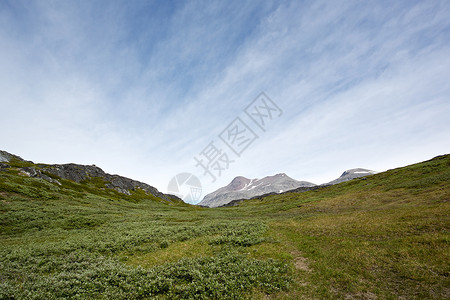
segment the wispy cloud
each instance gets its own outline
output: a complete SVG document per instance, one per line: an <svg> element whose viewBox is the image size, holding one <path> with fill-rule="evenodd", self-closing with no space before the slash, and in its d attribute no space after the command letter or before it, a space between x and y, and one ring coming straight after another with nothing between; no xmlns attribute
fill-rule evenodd
<svg viewBox="0 0 450 300"><path fill-rule="evenodd" d="M450 5L445 1L362 2L358 1L230 2L211 1L167 2L57 2L4 1L0 5L0 80L2 116L0 120L2 148L37 161L95 163L106 170L146 181L164 191L170 178L180 172L194 172L201 178L207 191L227 183L237 174L255 178L284 171L294 178L320 183L334 178L346 168L363 167L380 170L418 161L448 151L450 144L449 103L450 51ZM261 91L265 91L284 111L283 116L246 151L216 183L211 183L195 165L193 158L229 124Z"/></svg>

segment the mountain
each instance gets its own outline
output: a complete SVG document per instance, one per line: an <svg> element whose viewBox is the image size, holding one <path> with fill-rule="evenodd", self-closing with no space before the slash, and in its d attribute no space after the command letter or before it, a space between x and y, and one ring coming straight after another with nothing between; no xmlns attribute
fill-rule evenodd
<svg viewBox="0 0 450 300"><path fill-rule="evenodd" d="M351 169L346 171L342 173L342 175L338 178L325 184L326 185L332 185L351 180L357 178L372 175L378 173L376 172L371 170L360 168L354 168L356 169Z"/></svg>
<svg viewBox="0 0 450 300"><path fill-rule="evenodd" d="M366 169L360 168L356 168L345 171L339 178L321 185L316 185L306 181L298 181L291 178L283 173L272 176L265 177L262 179L250 179L240 176L233 179L231 183L205 196L203 200L197 205L209 207L233 206L239 203L243 200L258 198L272 194L280 194L288 192L303 192L318 188L336 184L357 178L376 174L376 172Z"/></svg>
<svg viewBox="0 0 450 300"><path fill-rule="evenodd" d="M102 190L110 189L125 195L130 196L134 193L142 193L170 202L174 201L179 202L183 200L173 195L170 195L159 192L156 188L145 183L121 176L117 175L113 175L106 173L100 168L94 165L82 165L70 163L68 164L36 164L31 161L27 161L16 155L0 150L0 171L10 169L16 169L19 175L28 177L39 178L56 185L63 186L64 180L74 182L82 185L94 186Z"/></svg>
<svg viewBox="0 0 450 300"><path fill-rule="evenodd" d="M224 205L236 199L249 199L253 197L271 193L280 193L301 187L311 187L316 185L305 181L298 181L291 178L282 172L273 176L268 176L261 179L249 179L242 176L239 176L233 179L228 185L217 190L205 196L201 202L197 205L212 207L216 207Z"/></svg>

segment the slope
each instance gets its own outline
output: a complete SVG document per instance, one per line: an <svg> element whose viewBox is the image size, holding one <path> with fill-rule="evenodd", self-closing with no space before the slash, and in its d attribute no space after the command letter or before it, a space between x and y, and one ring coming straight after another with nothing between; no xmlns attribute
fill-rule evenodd
<svg viewBox="0 0 450 300"><path fill-rule="evenodd" d="M241 250L261 242L267 226L264 222L215 218L204 210L175 199L168 201L148 193L141 189L132 190L127 194L106 187L103 177L89 177L77 182L54 175L50 178L34 177L24 172L24 168L34 168L46 176L51 176L40 165L8 158L8 163L3 163L0 178L0 299L42 299L77 298L140 299L144 298L183 299L198 297L219 299L228 298L239 298L252 291L273 293L287 288L289 282L287 261L251 258Z"/></svg>
<svg viewBox="0 0 450 300"><path fill-rule="evenodd" d="M444 155L425 162L393 170L308 192L269 196L262 199L244 201L237 207L221 208L231 213L255 217L264 216L270 228L269 238L277 241L275 245L268 243L258 245L253 251L264 253L278 252L290 257L296 267L297 272L294 291L279 294L280 297L295 298L343 298L350 299L354 298L373 299L377 298L432 299L448 299L450 295L449 266L450 254L450 155Z"/></svg>
<svg viewBox="0 0 450 300"><path fill-rule="evenodd" d="M31 161L27 161L18 156L0 150L0 169L4 174L15 175L21 175L15 179L23 177L37 178L50 183L53 190L63 189L72 189L88 191L99 195L117 197L122 197L122 194L129 196L133 196L145 197L156 200L165 200L169 202L180 203L184 203L181 199L175 196L162 193L155 188L147 184L118 175L113 175L106 173L100 168L94 165L81 165L72 163L59 165L40 164L36 164Z"/></svg>
<svg viewBox="0 0 450 300"><path fill-rule="evenodd" d="M202 299L280 298L285 299L419 298L440 299L449 298L450 224L450 155L445 155L425 162L303 193L287 193L245 201L234 207L209 209L125 195L117 192L117 197L111 197L98 187L84 183L73 183L73 189L61 189L43 179L26 177L11 169L0 173L0 298L90 298L141 299L146 298L179 299L193 298Z"/></svg>
<svg viewBox="0 0 450 300"><path fill-rule="evenodd" d="M343 172L341 176L338 178L325 184L326 185L332 185L343 182L355 179L360 177L369 176L375 174L376 172L374 171L361 168L354 168L356 169L351 169Z"/></svg>

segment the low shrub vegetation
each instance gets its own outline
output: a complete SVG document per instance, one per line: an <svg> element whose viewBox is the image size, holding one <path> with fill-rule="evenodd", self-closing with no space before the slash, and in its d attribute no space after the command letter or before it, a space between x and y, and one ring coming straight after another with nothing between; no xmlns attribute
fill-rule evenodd
<svg viewBox="0 0 450 300"><path fill-rule="evenodd" d="M53 299L58 298L81 299L260 299L265 297L286 299L405 298L450 299L449 281L450 241L450 203L450 157L444 156L423 163L304 193L290 193L245 201L235 207L207 209L162 200L138 190L127 196L105 188L103 180L95 179L80 183L59 179L61 185L25 176L19 172L20 162L0 173L0 299Z"/></svg>

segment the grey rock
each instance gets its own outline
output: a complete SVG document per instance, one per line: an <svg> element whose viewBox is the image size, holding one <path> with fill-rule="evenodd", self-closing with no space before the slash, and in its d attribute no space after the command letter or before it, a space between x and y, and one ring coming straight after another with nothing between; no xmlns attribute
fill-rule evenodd
<svg viewBox="0 0 450 300"><path fill-rule="evenodd" d="M35 168L31 167L23 167L25 168L21 168L21 171L30 177L39 177L37 176L41 174L41 172L36 170Z"/></svg>
<svg viewBox="0 0 450 300"><path fill-rule="evenodd" d="M34 168L35 167L25 167L20 169L22 174L23 174L27 176L36 178L40 178L47 181L51 183L55 183L59 185L61 185L61 183L57 180L50 177L44 174L39 170Z"/></svg>
<svg viewBox="0 0 450 300"><path fill-rule="evenodd" d="M326 185L332 185L347 181L361 177L369 176L377 173L376 171L360 168L354 168L356 169L351 169L343 172L341 176L338 178L325 184Z"/></svg>
<svg viewBox="0 0 450 300"><path fill-rule="evenodd" d="M52 165L45 167L45 171L62 178L74 181L78 183L91 177L103 177L106 175L103 170L95 166L88 166L73 164L66 164L62 165Z"/></svg>
<svg viewBox="0 0 450 300"><path fill-rule="evenodd" d="M304 192L329 186L354 179L376 174L377 172L371 170L360 168L354 168L346 171L338 178L330 182L323 184L317 186L309 182L303 181L297 181L289 177L284 173L266 177L260 180L256 179L252 180L241 176L235 177L230 184L215 191L205 196L203 200L198 205L211 207L234 206L245 200L252 199L257 199L275 194L283 194L289 192Z"/></svg>
<svg viewBox="0 0 450 300"><path fill-rule="evenodd" d="M160 192L155 188L147 184L141 182L117 175L113 175L106 173L100 168L94 165L62 164L64 165L52 165L45 167L45 171L64 179L71 180L79 183L90 178L100 177L106 182L105 187L108 188L113 189L119 192L127 195L131 195L131 190L141 189L150 194L156 197L158 197L170 202L173 200L182 200L177 197L172 195L168 195Z"/></svg>
<svg viewBox="0 0 450 300"><path fill-rule="evenodd" d="M6 169L11 167L7 164L1 163L0 163L0 169Z"/></svg>
<svg viewBox="0 0 450 300"><path fill-rule="evenodd" d="M305 181L298 181L291 178L282 172L273 176L268 176L261 179L250 179L240 176L235 178L226 186L219 189L214 192L207 195L204 198L198 205L212 207L217 207L222 206L234 200L243 199L249 199L256 196L264 195L270 193L280 193L300 187L311 187L316 185Z"/></svg>
<svg viewBox="0 0 450 300"><path fill-rule="evenodd" d="M24 159L21 158L21 157L10 153L2 150L0 150L0 162L9 162L14 159L20 161L25 161ZM29 162L32 163L34 162L28 161L25 162Z"/></svg>
<svg viewBox="0 0 450 300"><path fill-rule="evenodd" d="M12 155L5 151L1 151L0 149L0 162L9 162L10 159Z"/></svg>

